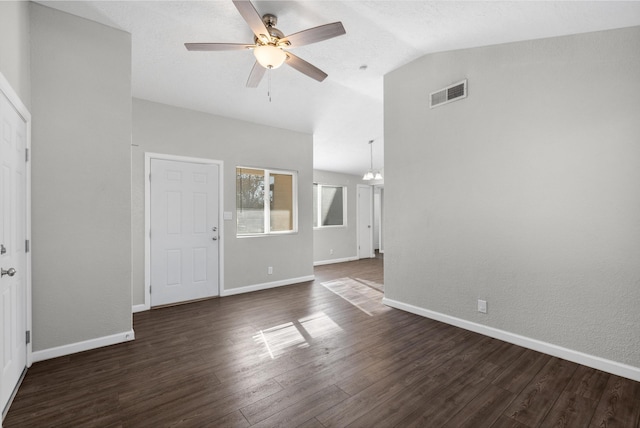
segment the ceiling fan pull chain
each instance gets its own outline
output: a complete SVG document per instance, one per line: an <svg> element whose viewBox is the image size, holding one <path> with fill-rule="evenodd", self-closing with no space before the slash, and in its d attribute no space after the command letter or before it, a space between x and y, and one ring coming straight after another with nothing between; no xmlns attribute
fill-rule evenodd
<svg viewBox="0 0 640 428"><path fill-rule="evenodd" d="M269 67L267 72L268 74L268 93L267 93L269 101L270 102L272 101L271 96L271 73L272 67Z"/></svg>

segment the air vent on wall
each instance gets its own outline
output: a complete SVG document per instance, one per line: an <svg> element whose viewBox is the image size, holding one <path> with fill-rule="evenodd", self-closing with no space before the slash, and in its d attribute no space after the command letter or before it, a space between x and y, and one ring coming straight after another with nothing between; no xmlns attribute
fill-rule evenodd
<svg viewBox="0 0 640 428"><path fill-rule="evenodd" d="M466 98L467 94L467 79L464 80L437 91L430 94L430 106L431 108L435 107L454 101L461 99Z"/></svg>

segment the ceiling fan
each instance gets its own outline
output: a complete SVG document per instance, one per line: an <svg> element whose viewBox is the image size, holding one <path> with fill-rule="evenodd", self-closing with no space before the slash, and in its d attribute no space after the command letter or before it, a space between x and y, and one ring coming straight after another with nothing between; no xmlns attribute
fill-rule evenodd
<svg viewBox="0 0 640 428"><path fill-rule="evenodd" d="M265 14L262 18L250 1L232 0L234 4L255 35L253 44L219 43L184 43L188 51L219 51L242 50L253 50L256 60L245 86L253 88L258 86L267 69L275 69L285 63L300 72L318 81L322 81L328 76L325 72L297 56L289 52L284 48L293 48L325 40L345 34L346 32L341 22L334 22L305 30L286 36L276 28L277 22L277 16L270 14Z"/></svg>

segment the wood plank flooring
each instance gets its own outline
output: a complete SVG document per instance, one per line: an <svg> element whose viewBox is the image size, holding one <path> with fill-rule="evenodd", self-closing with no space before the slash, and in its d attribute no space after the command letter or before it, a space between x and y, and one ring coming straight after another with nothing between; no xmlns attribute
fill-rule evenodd
<svg viewBox="0 0 640 428"><path fill-rule="evenodd" d="M316 267L316 281L252 293L210 300L135 314L134 319L136 341L33 364L3 424L4 428L19 427L393 427L625 427L640 428L640 383L636 382L387 307L381 302L382 258Z"/></svg>

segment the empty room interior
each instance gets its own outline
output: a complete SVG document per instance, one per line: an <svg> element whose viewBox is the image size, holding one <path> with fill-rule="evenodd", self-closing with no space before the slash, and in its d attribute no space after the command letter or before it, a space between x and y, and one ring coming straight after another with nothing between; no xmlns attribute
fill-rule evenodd
<svg viewBox="0 0 640 428"><path fill-rule="evenodd" d="M156 427L160 426L263 427L640 427L640 1L261 1L0 1L0 217L2 372L2 427Z"/></svg>

